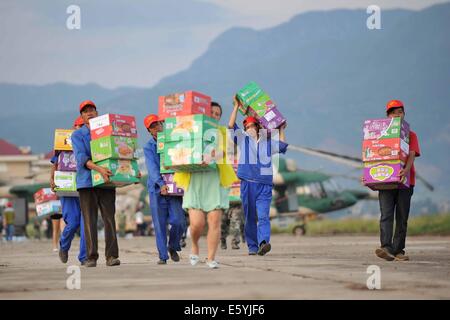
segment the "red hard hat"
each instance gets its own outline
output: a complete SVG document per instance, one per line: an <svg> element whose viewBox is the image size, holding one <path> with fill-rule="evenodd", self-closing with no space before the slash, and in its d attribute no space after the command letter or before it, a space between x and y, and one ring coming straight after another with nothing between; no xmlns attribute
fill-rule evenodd
<svg viewBox="0 0 450 320"><path fill-rule="evenodd" d="M12 202L7 202L6 205L7 208L12 208L13 206Z"/></svg>
<svg viewBox="0 0 450 320"><path fill-rule="evenodd" d="M148 129L152 123L159 121L160 121L157 115L153 114L150 114L144 118L144 126Z"/></svg>
<svg viewBox="0 0 450 320"><path fill-rule="evenodd" d="M80 104L79 109L80 113L81 113L83 109L87 106L93 106L96 110L96 106L94 102L90 100L86 100L84 101Z"/></svg>
<svg viewBox="0 0 450 320"><path fill-rule="evenodd" d="M73 126L83 126L84 124L84 122L81 116L79 116L74 122Z"/></svg>
<svg viewBox="0 0 450 320"><path fill-rule="evenodd" d="M387 113L390 109L394 108L398 108L400 107L404 108L404 105L402 101L398 100L392 100L388 102L386 106L386 109Z"/></svg>
<svg viewBox="0 0 450 320"><path fill-rule="evenodd" d="M248 124L253 123L257 124L258 122L258 121L255 117L249 116L248 117L244 119L243 123L244 127Z"/></svg>

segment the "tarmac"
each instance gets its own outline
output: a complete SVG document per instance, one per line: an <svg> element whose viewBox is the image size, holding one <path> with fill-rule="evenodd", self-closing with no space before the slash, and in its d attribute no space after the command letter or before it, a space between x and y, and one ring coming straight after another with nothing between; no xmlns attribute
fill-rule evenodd
<svg viewBox="0 0 450 320"><path fill-rule="evenodd" d="M230 243L227 250L218 249L217 259L220 263L220 269L209 269L203 262L194 267L189 264L190 241L180 254L182 260L176 263L171 261L166 265L156 265L158 259L154 237L137 237L130 239L119 238L121 266L107 268L104 257L100 257L96 268L79 267L77 259L78 241L74 240L67 265L59 261L58 254L51 251L51 242L47 240L30 240L18 243L0 243L0 299L158 299L171 300L186 299L190 300L221 299L229 300L332 299L450 299L450 237L407 237L407 252L412 260L407 262L390 262L377 258L374 253L379 241L377 236L361 236L297 237L290 235L271 235L272 251L265 256L248 256L246 247L241 242L241 249L232 251ZM202 237L200 256L204 260L206 253L206 242ZM104 240L99 239L99 255L104 253Z"/></svg>

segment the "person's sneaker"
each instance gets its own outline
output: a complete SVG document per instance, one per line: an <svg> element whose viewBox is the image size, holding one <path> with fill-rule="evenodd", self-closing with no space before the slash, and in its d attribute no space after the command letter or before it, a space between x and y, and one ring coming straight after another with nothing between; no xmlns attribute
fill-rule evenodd
<svg viewBox="0 0 450 320"><path fill-rule="evenodd" d="M271 244L269 243L262 242L260 245L259 249L257 253L258 255L262 256L268 253L271 249Z"/></svg>
<svg viewBox="0 0 450 320"><path fill-rule="evenodd" d="M240 249L239 245L235 242L232 242L232 249L238 250L239 249Z"/></svg>
<svg viewBox="0 0 450 320"><path fill-rule="evenodd" d="M219 263L217 261L213 260L214 261L206 261L206 265L210 268L212 269L216 269L219 268Z"/></svg>
<svg viewBox="0 0 450 320"><path fill-rule="evenodd" d="M108 266L119 266L120 264L120 260L117 258L108 258L106 264Z"/></svg>
<svg viewBox="0 0 450 320"><path fill-rule="evenodd" d="M257 255L257 252L249 252L248 255L252 256L253 255Z"/></svg>
<svg viewBox="0 0 450 320"><path fill-rule="evenodd" d="M63 251L61 248L59 251L59 257L62 263L67 263L68 259L68 253L67 251Z"/></svg>
<svg viewBox="0 0 450 320"><path fill-rule="evenodd" d="M180 258L176 250L170 249L169 250L170 258L175 262L179 262L180 260Z"/></svg>
<svg viewBox="0 0 450 320"><path fill-rule="evenodd" d="M161 259L156 263L159 265L163 265L167 264L167 261L162 259Z"/></svg>
<svg viewBox="0 0 450 320"><path fill-rule="evenodd" d="M408 261L410 260L409 256L406 255L402 253L398 253L400 254L395 255L395 261Z"/></svg>
<svg viewBox="0 0 450 320"><path fill-rule="evenodd" d="M388 261L392 261L396 258L388 251L388 249L380 247L376 249L375 254L380 258Z"/></svg>
<svg viewBox="0 0 450 320"><path fill-rule="evenodd" d="M97 262L94 260L85 260L85 262L84 266L87 267L95 267L97 266Z"/></svg>
<svg viewBox="0 0 450 320"><path fill-rule="evenodd" d="M221 249L227 250L225 249L227 249L227 245L226 240L221 240Z"/></svg>
<svg viewBox="0 0 450 320"><path fill-rule="evenodd" d="M189 258L190 262L191 265L194 266L198 264L200 260L199 256L198 255L190 254Z"/></svg>

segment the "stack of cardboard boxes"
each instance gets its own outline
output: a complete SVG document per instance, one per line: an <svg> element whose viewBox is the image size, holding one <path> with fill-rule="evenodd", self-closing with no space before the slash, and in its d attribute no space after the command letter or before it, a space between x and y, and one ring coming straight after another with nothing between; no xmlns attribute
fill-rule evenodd
<svg viewBox="0 0 450 320"><path fill-rule="evenodd" d="M54 174L55 187L55 191L58 196L70 196L77 197L78 195L76 184L76 163L75 156L72 150L71 136L74 130L56 129L55 132L54 151L59 153L57 161L57 169Z"/></svg>
<svg viewBox="0 0 450 320"><path fill-rule="evenodd" d="M44 188L39 190L34 194L34 198L36 206L36 212L38 217L40 217L57 214L61 214L62 210L60 201L55 193L49 188Z"/></svg>
<svg viewBox="0 0 450 320"><path fill-rule="evenodd" d="M286 122L286 120L280 112L270 96L265 92L254 82L250 82L237 93L237 97L243 105L239 109L240 113L245 116L254 116L265 129L276 129Z"/></svg>
<svg viewBox="0 0 450 320"><path fill-rule="evenodd" d="M405 188L409 187L410 183L409 178L409 173L402 179L399 178L399 172L405 166L409 153L409 124L404 120L399 117L394 118L378 119L365 121L363 128L364 135L362 156L364 164L364 171L365 185L374 190Z"/></svg>
<svg viewBox="0 0 450 320"><path fill-rule="evenodd" d="M92 182L94 187L105 186L111 186L120 187L139 182L138 173L139 175L139 168L136 160L137 140L137 135L136 122L134 116L129 116L114 114L107 114L91 119L90 120L92 161L98 165L109 169L113 174L110 178L110 182L106 184L100 172L92 170Z"/></svg>

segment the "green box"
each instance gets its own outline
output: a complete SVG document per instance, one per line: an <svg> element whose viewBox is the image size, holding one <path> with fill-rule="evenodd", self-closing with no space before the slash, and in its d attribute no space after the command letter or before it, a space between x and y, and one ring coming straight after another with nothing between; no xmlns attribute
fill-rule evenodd
<svg viewBox="0 0 450 320"><path fill-rule="evenodd" d="M176 171L166 168L164 164L164 153L160 153L160 172L161 174L168 173L173 173Z"/></svg>
<svg viewBox="0 0 450 320"><path fill-rule="evenodd" d="M165 132L158 132L157 137L157 153L161 153L164 152L165 136Z"/></svg>
<svg viewBox="0 0 450 320"><path fill-rule="evenodd" d="M55 171L54 176L54 181L56 186L55 189L55 193L59 196L65 196L74 197L78 196L77 188L76 183L76 172Z"/></svg>
<svg viewBox="0 0 450 320"><path fill-rule="evenodd" d="M112 159L108 159L103 161L98 162L97 165L110 169L113 174L110 178L110 183L105 184L104 180L101 174L93 169L91 172L92 178L92 182L94 187L103 186L116 186L118 187L140 182L140 179L137 177L139 172L139 168L136 160L126 160Z"/></svg>
<svg viewBox="0 0 450 320"><path fill-rule="evenodd" d="M172 141L191 140L202 140L210 141L214 139L214 136L217 136L218 132L210 129L218 129L218 122L214 118L201 114L193 114L195 115L180 116L178 117L166 118L164 126L165 144Z"/></svg>
<svg viewBox="0 0 450 320"><path fill-rule="evenodd" d="M167 168L173 169L175 171L201 171L210 170L216 168L215 161L212 157L217 150L217 141L206 141L199 139L193 139L195 140L173 141L165 143L164 164ZM203 162L207 162L208 166L201 165Z"/></svg>
<svg viewBox="0 0 450 320"><path fill-rule="evenodd" d="M265 93L263 93L260 97L250 104L249 108L253 109L254 113L259 117L257 118L263 117L269 108L274 107L275 105L269 95Z"/></svg>
<svg viewBox="0 0 450 320"><path fill-rule="evenodd" d="M240 90L238 91L237 96L244 106L245 107L249 106L264 94L263 90L254 82L250 82ZM241 113L244 111L240 109Z"/></svg>
<svg viewBox="0 0 450 320"><path fill-rule="evenodd" d="M108 159L121 159L128 160L135 159L135 152L137 148L137 138L126 137L118 136L108 136L93 140L90 142L91 146L92 161L97 162L102 161Z"/></svg>

